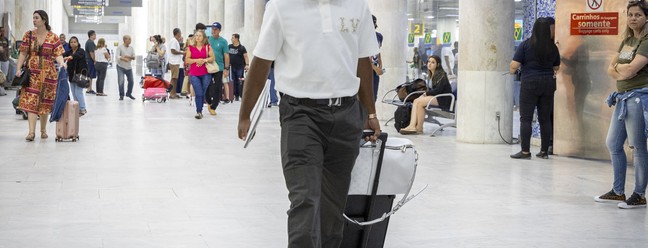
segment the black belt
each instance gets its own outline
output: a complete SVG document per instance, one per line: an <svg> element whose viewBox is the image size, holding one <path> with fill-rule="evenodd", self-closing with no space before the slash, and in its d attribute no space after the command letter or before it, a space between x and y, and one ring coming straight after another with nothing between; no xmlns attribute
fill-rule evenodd
<svg viewBox="0 0 648 248"><path fill-rule="evenodd" d="M319 107L326 106L330 107L337 106L343 106L349 103L356 102L357 98L354 94L354 96L334 98L319 99L303 98L299 98L293 97L286 94L282 95L282 100L286 100L290 103L314 107Z"/></svg>

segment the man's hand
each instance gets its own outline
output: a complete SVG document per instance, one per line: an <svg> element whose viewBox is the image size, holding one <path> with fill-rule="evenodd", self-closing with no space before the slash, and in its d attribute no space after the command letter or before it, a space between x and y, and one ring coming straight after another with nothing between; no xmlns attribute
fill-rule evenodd
<svg viewBox="0 0 648 248"><path fill-rule="evenodd" d="M369 118L365 124L365 129L370 129L374 131L374 134L369 136L367 136L364 138L366 142L367 141L375 142L379 137L381 133L380 126L380 124L377 118Z"/></svg>
<svg viewBox="0 0 648 248"><path fill-rule="evenodd" d="M225 78L229 78L229 73L230 75L229 70L224 70L223 73L223 77Z"/></svg>
<svg viewBox="0 0 648 248"><path fill-rule="evenodd" d="M247 137L251 123L249 117L248 119L240 118L238 124L238 137L243 140L245 140Z"/></svg>

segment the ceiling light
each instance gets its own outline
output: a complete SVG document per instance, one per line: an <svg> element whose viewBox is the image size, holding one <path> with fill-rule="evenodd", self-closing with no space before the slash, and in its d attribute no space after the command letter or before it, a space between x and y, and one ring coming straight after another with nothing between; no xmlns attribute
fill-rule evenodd
<svg viewBox="0 0 648 248"><path fill-rule="evenodd" d="M436 17L430 15L430 16L425 17L428 19L433 19Z"/></svg>
<svg viewBox="0 0 648 248"><path fill-rule="evenodd" d="M441 7L438 9L443 10L459 10L459 8L457 7Z"/></svg>
<svg viewBox="0 0 648 248"><path fill-rule="evenodd" d="M408 18L408 21L413 21L415 19L413 18Z"/></svg>

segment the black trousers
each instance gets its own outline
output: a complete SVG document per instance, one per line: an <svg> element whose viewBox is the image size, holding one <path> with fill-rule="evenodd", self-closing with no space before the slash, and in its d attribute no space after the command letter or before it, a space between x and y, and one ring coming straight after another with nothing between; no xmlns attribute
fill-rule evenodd
<svg viewBox="0 0 648 248"><path fill-rule="evenodd" d="M522 80L520 92L520 124L521 146L521 150L525 152L530 152L530 140L532 132L532 123L534 111L537 107L538 119L540 125L541 139L541 151L547 151L550 144L553 131L552 115L553 111L554 93L556 89L556 79L551 76L545 76L527 80Z"/></svg>
<svg viewBox="0 0 648 248"><path fill-rule="evenodd" d="M350 182L351 172L359 151L359 143L362 132L362 127L366 119L366 112L355 98L337 107L321 106L306 106L300 103L298 99L285 95L280 103L281 145L282 166L291 204L288 212L288 222L289 248L338 248L341 244L345 221L343 215Z"/></svg>
<svg viewBox="0 0 648 248"><path fill-rule="evenodd" d="M210 107L215 110L219 105L223 89L223 85L222 81L223 75L223 71L219 71L219 72L211 74L212 76L212 81L216 86L216 90L215 95L213 100L211 101L208 100L208 104L210 104Z"/></svg>

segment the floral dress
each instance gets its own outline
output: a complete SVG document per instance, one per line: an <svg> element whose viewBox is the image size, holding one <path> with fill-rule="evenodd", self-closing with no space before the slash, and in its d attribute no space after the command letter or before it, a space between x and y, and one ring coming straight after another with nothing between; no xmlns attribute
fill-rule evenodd
<svg viewBox="0 0 648 248"><path fill-rule="evenodd" d="M30 30L24 34L20 48L20 52L26 52L30 51L29 59L27 63L31 74L29 87L22 87L20 94L20 99L18 108L24 111L41 115L50 113L56 95L58 74L54 63L56 57L60 56L64 53L64 49L57 35L52 32L48 32L44 42L39 47L35 32L31 36L31 50L29 49L30 41Z"/></svg>

